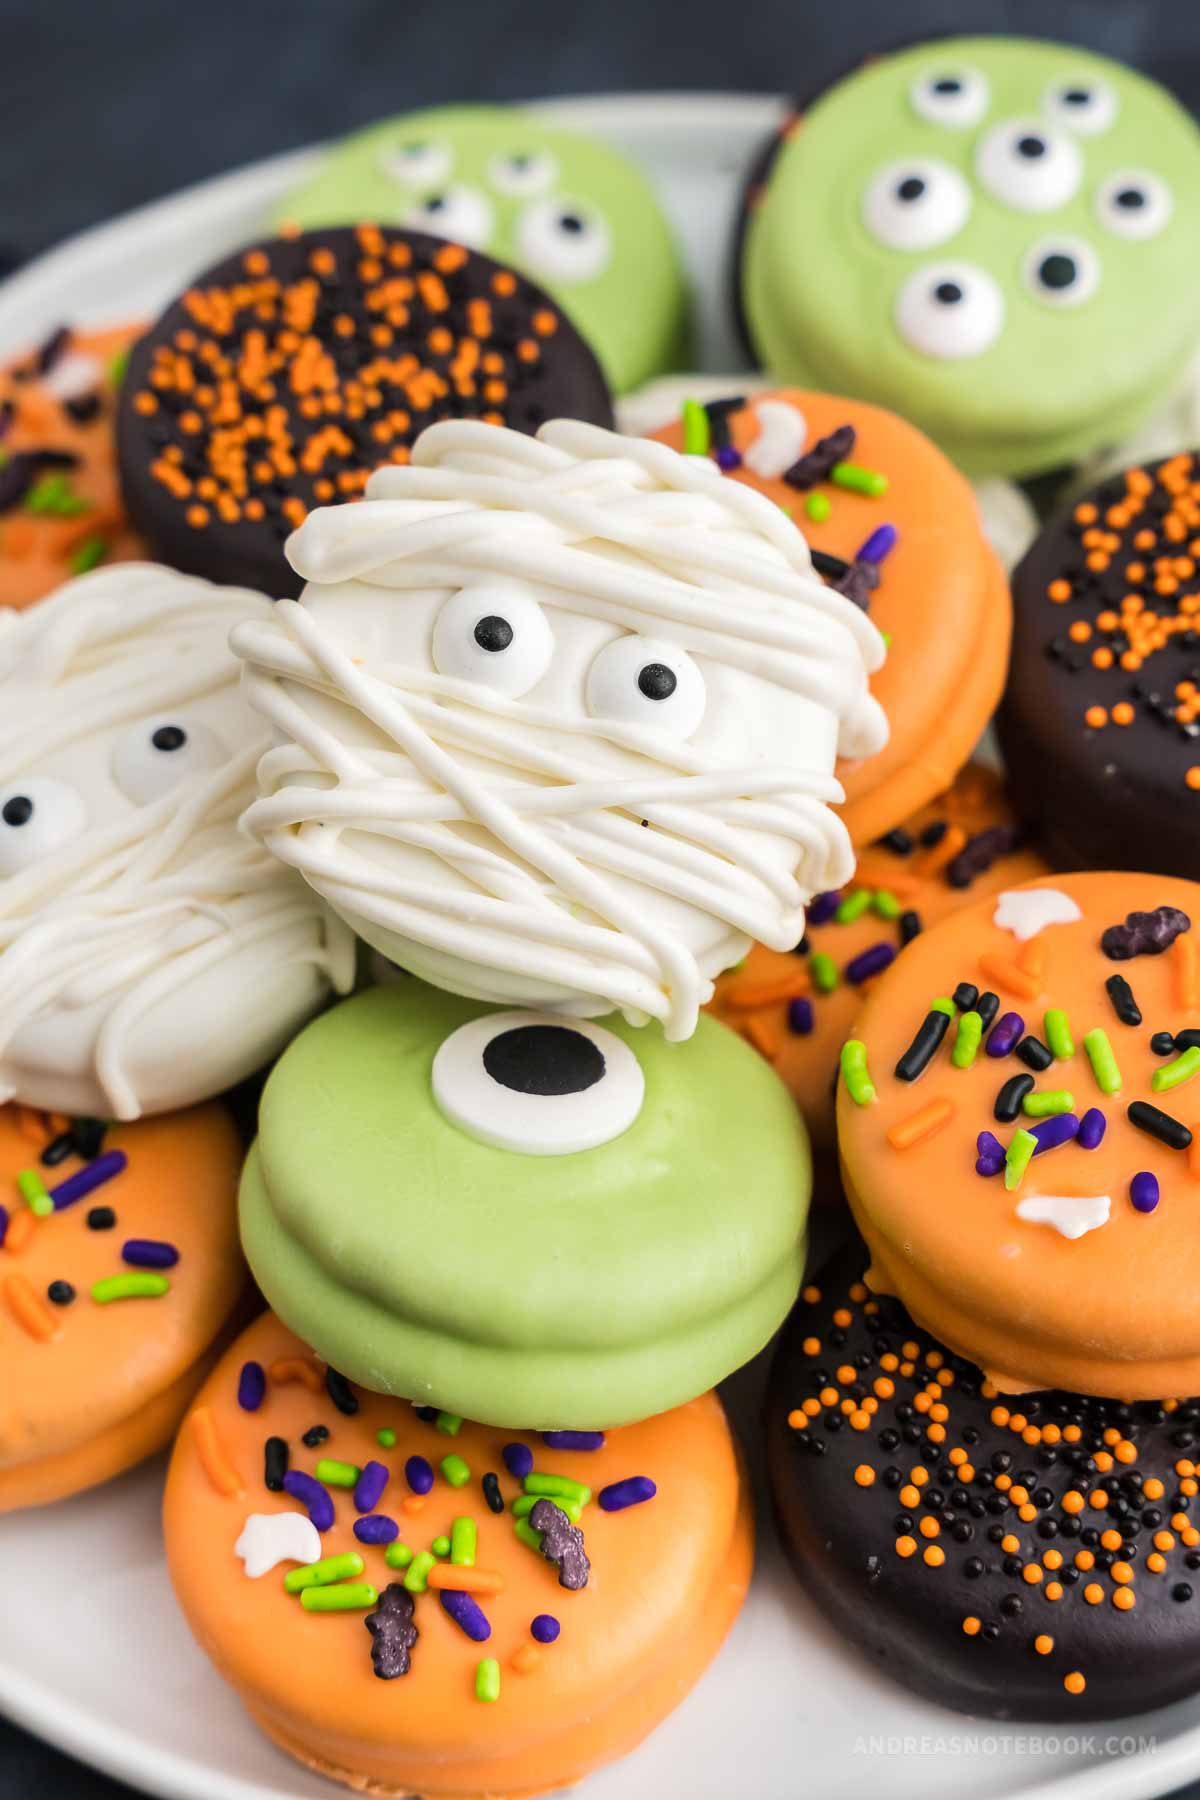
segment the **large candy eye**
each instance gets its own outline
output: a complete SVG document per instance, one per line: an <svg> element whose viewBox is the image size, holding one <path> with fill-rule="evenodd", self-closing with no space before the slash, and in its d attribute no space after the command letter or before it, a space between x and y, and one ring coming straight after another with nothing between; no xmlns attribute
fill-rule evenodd
<svg viewBox="0 0 1200 1800"><path fill-rule="evenodd" d="M1056 307L1071 307L1081 304L1095 292L1100 280L1100 261L1094 250L1083 240L1071 236L1041 241L1035 245L1025 260L1024 273L1027 287L1037 300Z"/></svg>
<svg viewBox="0 0 1200 1800"><path fill-rule="evenodd" d="M1097 135L1109 129L1117 116L1117 101L1115 93L1105 81L1092 75L1075 80L1069 79L1053 83L1044 97L1044 111L1050 120L1075 132L1087 135Z"/></svg>
<svg viewBox="0 0 1200 1800"><path fill-rule="evenodd" d="M621 1038L600 1026L544 1014L514 1011L484 1015L459 1028L439 1046L432 1065L433 1095L443 1115L468 1134L491 1146L528 1155L562 1155L592 1149L621 1135L637 1118L644 1100L644 1078L638 1059Z"/></svg>
<svg viewBox="0 0 1200 1800"><path fill-rule="evenodd" d="M112 755L112 774L117 787L136 805L154 802L188 778L219 768L230 760L229 750L209 727L196 721L184 722L164 717L143 722L125 732L116 743Z"/></svg>
<svg viewBox="0 0 1200 1800"><path fill-rule="evenodd" d="M554 654L554 638L544 612L528 592L518 584L500 580L472 585L458 591L443 606L434 625L432 652L436 670L450 678L476 683L513 698L527 693L544 675Z"/></svg>
<svg viewBox="0 0 1200 1800"><path fill-rule="evenodd" d="M611 256L611 239L606 220L592 207L573 200L551 197L535 201L523 210L517 224L517 240L521 262L548 281L580 282L596 278L607 267Z"/></svg>
<svg viewBox="0 0 1200 1800"><path fill-rule="evenodd" d="M961 229L970 214L971 194L967 183L958 171L935 159L917 159L889 166L875 176L864 195L863 210L864 223L871 234L888 247L898 250L924 250L946 241Z"/></svg>
<svg viewBox="0 0 1200 1800"><path fill-rule="evenodd" d="M0 791L0 877L13 876L80 835L86 829L87 815L82 798L75 789L52 778L34 776L13 781Z"/></svg>
<svg viewBox="0 0 1200 1800"><path fill-rule="evenodd" d="M586 680L586 700L592 718L635 724L663 731L682 741L692 736L703 718L707 698L704 679L688 653L666 642L627 634L606 645L594 659Z"/></svg>
<svg viewBox="0 0 1200 1800"><path fill-rule="evenodd" d="M948 67L935 70L919 78L910 89L910 101L918 115L930 122L957 129L967 129L979 123L986 113L989 101L988 85L983 75L973 69L962 67Z"/></svg>
<svg viewBox="0 0 1200 1800"><path fill-rule="evenodd" d="M1171 190L1159 176L1143 170L1127 170L1116 173L1103 183L1096 196L1096 210L1102 224L1113 233L1127 238L1144 239L1158 234L1169 222L1173 206Z"/></svg>
<svg viewBox="0 0 1200 1800"><path fill-rule="evenodd" d="M447 181L453 168L453 154L448 145L418 140L391 145L380 154L380 164L385 174L405 186L415 190L443 186Z"/></svg>
<svg viewBox="0 0 1200 1800"><path fill-rule="evenodd" d="M555 159L546 151L520 151L491 158L487 169L488 181L497 192L509 197L529 197L544 193L552 186L557 177L558 169Z"/></svg>
<svg viewBox="0 0 1200 1800"><path fill-rule="evenodd" d="M1066 204L1077 191L1084 171L1081 152L1071 137L1036 120L1006 120L993 127L981 141L976 154L976 172L981 183L994 198L1018 210L1034 212L1054 210Z"/></svg>
<svg viewBox="0 0 1200 1800"><path fill-rule="evenodd" d="M895 324L902 338L915 350L937 359L954 360L978 356L996 340L1004 324L1004 298L996 282L985 270L969 264L948 262L919 269L900 287L895 306Z"/></svg>
<svg viewBox="0 0 1200 1800"><path fill-rule="evenodd" d="M427 195L412 206L405 215L404 223L411 228L427 231L471 248L484 248L492 235L493 215L490 203L482 191L466 186L457 185Z"/></svg>

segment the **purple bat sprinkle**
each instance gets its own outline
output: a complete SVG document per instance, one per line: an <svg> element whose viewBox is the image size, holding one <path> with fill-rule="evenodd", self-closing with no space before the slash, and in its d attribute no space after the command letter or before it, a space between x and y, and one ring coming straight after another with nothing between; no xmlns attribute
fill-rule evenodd
<svg viewBox="0 0 1200 1800"><path fill-rule="evenodd" d="M1073 1112L1049 1116L1027 1127L1037 1140L1037 1145L1033 1153L1035 1156L1060 1146L1075 1139L1079 1130L1079 1119Z"/></svg>
<svg viewBox="0 0 1200 1800"><path fill-rule="evenodd" d="M605 1446L605 1433L596 1431L560 1430L541 1433L542 1440L547 1447L563 1450L586 1452L598 1451Z"/></svg>
<svg viewBox="0 0 1200 1800"><path fill-rule="evenodd" d="M516 1479L521 1480L532 1471L534 1464L533 1452L524 1444L519 1442L510 1442L503 1447L502 1456L507 1469Z"/></svg>
<svg viewBox="0 0 1200 1800"><path fill-rule="evenodd" d="M996 1022L986 1040L985 1047L986 1054L995 1059L1008 1055L1014 1048L1025 1032L1024 1020L1015 1012L1005 1012Z"/></svg>
<svg viewBox="0 0 1200 1800"><path fill-rule="evenodd" d="M859 549L853 560L870 562L880 564L894 548L898 539L898 530L892 523L884 523L877 527Z"/></svg>
<svg viewBox="0 0 1200 1800"><path fill-rule="evenodd" d="M1092 1107L1081 1118L1078 1134L1078 1144L1085 1150L1094 1150L1099 1146L1105 1135L1107 1121L1105 1115L1098 1108Z"/></svg>
<svg viewBox="0 0 1200 1800"><path fill-rule="evenodd" d="M1130 1197L1133 1207L1141 1213L1151 1213L1158 1207L1160 1196L1159 1179L1150 1171L1141 1171L1134 1174L1130 1183Z"/></svg>
<svg viewBox="0 0 1200 1800"><path fill-rule="evenodd" d="M896 953L894 946L884 941L871 946L853 958L844 966L843 975L850 984L858 985L881 972L894 960Z"/></svg>
<svg viewBox="0 0 1200 1800"><path fill-rule="evenodd" d="M111 1150L97 1157L49 1191L56 1210L61 1210L75 1203L122 1172L127 1167L127 1157L122 1150Z"/></svg>
<svg viewBox="0 0 1200 1800"><path fill-rule="evenodd" d="M489 1621L472 1595L464 1592L443 1589L439 1591L439 1597L443 1608L468 1637L475 1642L483 1642L490 1638L491 1628Z"/></svg>
<svg viewBox="0 0 1200 1800"><path fill-rule="evenodd" d="M724 472L729 472L742 465L742 455L734 445L726 445L718 448L715 454L715 460L719 468Z"/></svg>
<svg viewBox="0 0 1200 1800"><path fill-rule="evenodd" d="M427 1494L433 1486L434 1476L432 1467L427 1459L419 1455L413 1455L406 1460L404 1472L406 1481L412 1492L421 1495Z"/></svg>
<svg viewBox="0 0 1200 1800"><path fill-rule="evenodd" d="M355 1520L353 1527L354 1534L359 1541L368 1545L385 1545L395 1540L399 1535L399 1527L397 1522L389 1516L381 1514L372 1514Z"/></svg>
<svg viewBox="0 0 1200 1800"><path fill-rule="evenodd" d="M560 1634L560 1622L554 1615L544 1614L539 1614L532 1620L530 1628L532 1637L539 1643L548 1644L555 1642Z"/></svg>
<svg viewBox="0 0 1200 1800"><path fill-rule="evenodd" d="M817 926L827 923L835 914L842 898L841 890L820 893L814 896L806 908L806 923L811 926Z"/></svg>
<svg viewBox="0 0 1200 1800"><path fill-rule="evenodd" d="M363 1466L353 1493L353 1502L357 1511L366 1514L374 1511L390 1479L390 1471L380 1462L371 1459Z"/></svg>
<svg viewBox="0 0 1200 1800"><path fill-rule="evenodd" d="M246 1361L240 1371L237 1393L237 1401L240 1408L248 1412L256 1412L262 1404L266 1390L266 1378L262 1365L256 1361Z"/></svg>
<svg viewBox="0 0 1200 1800"><path fill-rule="evenodd" d="M657 1490L656 1484L651 1478L639 1475L626 1478L603 1487L598 1496L599 1507L606 1512L616 1512L645 1502L655 1497Z"/></svg>
<svg viewBox="0 0 1200 1800"><path fill-rule="evenodd" d="M814 1012L811 1000L806 997L795 997L788 1003L787 1018L789 1029L796 1035L806 1036L812 1033L814 1026Z"/></svg>
<svg viewBox="0 0 1200 1800"><path fill-rule="evenodd" d="M133 1267L164 1269L174 1267L180 1259L180 1254L176 1246L166 1241L143 1239L130 1239L123 1244L121 1253L123 1261Z"/></svg>
<svg viewBox="0 0 1200 1800"><path fill-rule="evenodd" d="M306 1507L311 1521L318 1532L328 1531L334 1523L335 1513L333 1499L324 1486L308 1473L290 1468L283 1477L283 1490Z"/></svg>

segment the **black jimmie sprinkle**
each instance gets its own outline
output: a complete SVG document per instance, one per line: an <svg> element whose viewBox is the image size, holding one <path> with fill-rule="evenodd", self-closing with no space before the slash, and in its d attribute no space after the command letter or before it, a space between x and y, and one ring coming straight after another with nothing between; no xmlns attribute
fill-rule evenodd
<svg viewBox="0 0 1200 1800"><path fill-rule="evenodd" d="M1107 979L1105 987L1119 1021L1127 1026L1134 1027L1141 1025L1143 1016L1128 982L1124 977L1115 974Z"/></svg>
<svg viewBox="0 0 1200 1800"><path fill-rule="evenodd" d="M346 1378L332 1368L327 1368L325 1378L326 1391L337 1410L344 1415L353 1416L359 1412L359 1401Z"/></svg>
<svg viewBox="0 0 1200 1800"><path fill-rule="evenodd" d="M1025 1096L1034 1090L1035 1082L1033 1074L1024 1073L1013 1076L1005 1082L999 1091L994 1106L993 1115L997 1122L1010 1123L1016 1120L1021 1110Z"/></svg>
<svg viewBox="0 0 1200 1800"><path fill-rule="evenodd" d="M945 1012L934 1009L927 1014L909 1047L896 1063L894 1072L897 1079L907 1082L915 1081L926 1069L943 1041L949 1025L949 1015Z"/></svg>
<svg viewBox="0 0 1200 1800"><path fill-rule="evenodd" d="M278 1492L283 1490L284 1478L289 1468L290 1458L287 1442L279 1436L271 1436L266 1439L264 1446L264 1483L269 1491Z"/></svg>
<svg viewBox="0 0 1200 1800"><path fill-rule="evenodd" d="M1147 1102L1134 1100L1127 1108L1127 1116L1131 1124L1171 1148L1182 1150L1188 1148L1192 1141L1192 1132L1181 1122Z"/></svg>

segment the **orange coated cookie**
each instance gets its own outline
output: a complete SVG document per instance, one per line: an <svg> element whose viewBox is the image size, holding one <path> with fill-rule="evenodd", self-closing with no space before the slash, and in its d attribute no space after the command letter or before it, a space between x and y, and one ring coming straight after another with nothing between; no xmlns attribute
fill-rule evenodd
<svg viewBox="0 0 1200 1800"><path fill-rule="evenodd" d="M863 402L805 390L784 389L730 410L719 402L704 408L710 454L738 480L746 481L785 506L808 541L819 570L833 585L867 603L871 618L889 640L889 657L870 685L890 721L890 743L867 761L838 763L837 772L847 795L842 814L855 844L868 844L945 790L967 758L993 711L1003 686L1011 627L1008 582L983 533L971 487L929 439L898 416ZM652 435L678 449L686 447L684 424L675 423Z"/></svg>
<svg viewBox="0 0 1200 1800"><path fill-rule="evenodd" d="M0 606L24 607L101 562L119 562L144 557L147 551L128 525L120 495L115 456L114 421L117 394L128 348L141 328L121 327L88 333L59 328L37 349L0 368Z"/></svg>
<svg viewBox="0 0 1200 1800"><path fill-rule="evenodd" d="M207 1353L238 1302L245 1280L236 1234L235 1195L241 1156L235 1128L221 1107L211 1105L106 1129L94 1119L69 1122L11 1104L0 1109L0 1407L0 1513L65 1497L118 1474L168 1443L207 1365Z"/></svg>
<svg viewBox="0 0 1200 1800"><path fill-rule="evenodd" d="M717 1651L744 1598L752 1560L752 1522L739 1461L720 1403L712 1392L651 1420L608 1433L520 1434L485 1427L361 1391L315 1360L271 1313L245 1332L210 1376L180 1434L167 1482L164 1519L170 1575L194 1633L262 1729L313 1769L373 1793L431 1796L530 1795L564 1787L632 1748L677 1705Z"/></svg>
<svg viewBox="0 0 1200 1800"><path fill-rule="evenodd" d="M808 908L805 938L796 953L780 953L756 945L740 967L719 979L711 1011L744 1036L770 1062L798 1100L816 1149L831 1149L834 1141L834 1085L840 1049L871 986L912 938L963 905L1046 872L1038 852L1024 844L999 776L981 764L970 764L949 788L861 854L854 880L841 892L817 896Z"/></svg>
<svg viewBox="0 0 1200 1800"><path fill-rule="evenodd" d="M1049 877L961 910L915 942L873 990L843 1051L837 1122L847 1196L871 1253L870 1285L901 1299L919 1325L981 1366L1003 1392L1056 1388L1132 1401L1200 1393L1200 1232L1200 885L1160 876L1096 873Z"/></svg>

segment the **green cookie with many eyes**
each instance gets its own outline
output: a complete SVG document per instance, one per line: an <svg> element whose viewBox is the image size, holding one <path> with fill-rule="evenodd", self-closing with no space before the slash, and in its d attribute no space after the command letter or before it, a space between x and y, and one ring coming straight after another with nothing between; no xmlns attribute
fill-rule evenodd
<svg viewBox="0 0 1200 1800"><path fill-rule="evenodd" d="M901 413L929 434L972 475L1027 475L1070 463L1128 434L1172 390L1200 339L1196 270L1200 246L1200 130L1163 88L1118 64L1078 49L1014 38L942 40L874 61L829 91L783 133L750 202L742 245L741 294L745 322L757 352L774 377L860 396Z"/></svg>
<svg viewBox="0 0 1200 1800"><path fill-rule="evenodd" d="M808 1140L787 1090L761 1058L728 1028L704 1016L690 1041L669 1045L658 1029L494 1010L410 980L366 992L329 1012L297 1038L270 1075L241 1189L242 1242L268 1303L324 1359L355 1382L502 1427L597 1430L636 1421L694 1398L756 1354L788 1312L801 1280L810 1179Z"/></svg>
<svg viewBox="0 0 1200 1800"><path fill-rule="evenodd" d="M376 125L340 143L306 184L284 197L275 218L308 228L357 223L403 224L466 244L528 274L554 296L592 346L614 391L625 392L680 364L686 342L686 292L682 270L670 231L649 183L637 167L605 143L549 126L517 108L462 107L431 109Z"/></svg>

